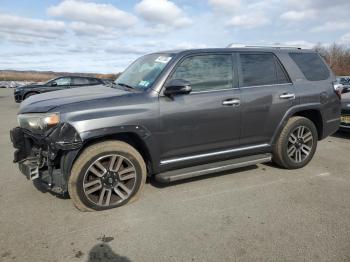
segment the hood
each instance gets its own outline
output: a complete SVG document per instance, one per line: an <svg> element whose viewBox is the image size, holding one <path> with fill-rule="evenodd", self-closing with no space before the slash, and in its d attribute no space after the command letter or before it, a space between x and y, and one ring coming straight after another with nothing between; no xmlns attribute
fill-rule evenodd
<svg viewBox="0 0 350 262"><path fill-rule="evenodd" d="M55 108L63 105L66 106L73 103L88 101L98 99L107 98L126 95L131 93L130 92L101 85L96 86L83 87L45 93L32 96L23 101L20 106L19 113L44 113L54 109Z"/></svg>

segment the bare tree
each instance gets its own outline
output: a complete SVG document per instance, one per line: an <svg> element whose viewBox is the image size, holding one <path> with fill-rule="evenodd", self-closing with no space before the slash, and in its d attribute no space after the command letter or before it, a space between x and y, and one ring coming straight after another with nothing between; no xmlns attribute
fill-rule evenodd
<svg viewBox="0 0 350 262"><path fill-rule="evenodd" d="M330 66L336 75L350 75L350 47L333 43L332 45L328 46L324 46L320 44L316 45L313 49L317 50Z"/></svg>

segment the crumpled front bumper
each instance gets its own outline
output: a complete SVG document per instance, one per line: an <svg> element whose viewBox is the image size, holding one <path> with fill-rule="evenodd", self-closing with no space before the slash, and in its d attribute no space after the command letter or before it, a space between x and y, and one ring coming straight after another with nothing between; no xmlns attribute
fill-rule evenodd
<svg viewBox="0 0 350 262"><path fill-rule="evenodd" d="M78 149L82 146L82 142L80 137L74 128L70 124L64 123L47 132L44 134L35 134L29 131L19 127L14 128L10 132L10 137L14 147L16 150L14 154L14 163L19 162L29 157L33 156L33 151L37 150L41 150L42 152L46 152L47 156L50 160L54 160L59 152L60 151L66 151Z"/></svg>
<svg viewBox="0 0 350 262"><path fill-rule="evenodd" d="M18 127L15 128L10 131L10 135L12 143L15 149L13 162L18 163L20 171L30 180L40 179L51 187L55 186L60 188L61 191L67 191L66 183L67 177L63 170L67 170L64 161L69 153L77 152L82 145L82 142L79 135L73 127L67 123L63 123L44 134L35 134L25 129Z"/></svg>

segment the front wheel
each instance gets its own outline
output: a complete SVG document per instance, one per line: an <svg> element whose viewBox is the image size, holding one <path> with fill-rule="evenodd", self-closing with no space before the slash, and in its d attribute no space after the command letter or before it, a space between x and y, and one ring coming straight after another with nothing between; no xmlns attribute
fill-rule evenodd
<svg viewBox="0 0 350 262"><path fill-rule="evenodd" d="M137 150L125 142L119 141L106 141L91 146L85 149L76 161L73 166L68 183L68 188L69 194L75 206L82 211L103 210L118 207L126 204L136 198L146 180L146 167L143 159Z"/></svg>
<svg viewBox="0 0 350 262"><path fill-rule="evenodd" d="M311 160L316 150L318 138L317 130L313 122L307 118L303 117L296 116L291 118L287 123L283 129L273 149L273 161L280 166L287 169L294 169L301 168L308 164Z"/></svg>

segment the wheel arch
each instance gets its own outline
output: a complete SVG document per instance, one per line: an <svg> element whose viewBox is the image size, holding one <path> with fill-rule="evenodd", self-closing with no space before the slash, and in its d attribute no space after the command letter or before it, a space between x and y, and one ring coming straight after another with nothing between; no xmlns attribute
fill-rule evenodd
<svg viewBox="0 0 350 262"><path fill-rule="evenodd" d="M316 109L309 109L305 110L299 111L292 115L293 116L299 116L307 118L313 122L316 127L318 134L318 141L319 139L320 141L323 136L323 119L320 111Z"/></svg>
<svg viewBox="0 0 350 262"><path fill-rule="evenodd" d="M40 92L39 91L29 90L29 91L23 94L23 99L22 97L23 100L27 99L29 94L40 94Z"/></svg>
<svg viewBox="0 0 350 262"><path fill-rule="evenodd" d="M273 145L275 144L278 138L284 127L290 118L294 116L301 116L309 119L315 124L318 134L318 140L322 140L324 131L324 126L323 117L321 111L321 105L318 103L312 103L310 104L304 105L300 105L290 108L285 114L283 118L280 122L270 142L272 146Z"/></svg>
<svg viewBox="0 0 350 262"><path fill-rule="evenodd" d="M149 145L149 143L145 142L145 139L138 134L134 132L120 132L116 133L112 133L98 136L90 136L83 140L83 145L79 149L68 152L62 156L63 160L61 163L61 167L65 177L68 179L71 170L75 162L83 151L88 147L94 144L99 143L106 141L114 141L118 140L127 143L132 146L140 153L146 164L147 170L147 174L153 174L155 168L154 161L154 157L151 152Z"/></svg>

